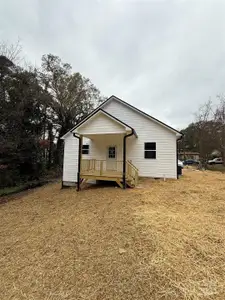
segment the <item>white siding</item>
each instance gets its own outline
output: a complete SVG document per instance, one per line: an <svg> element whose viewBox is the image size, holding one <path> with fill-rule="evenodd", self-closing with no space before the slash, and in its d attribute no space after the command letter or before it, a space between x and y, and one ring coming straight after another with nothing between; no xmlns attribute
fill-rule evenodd
<svg viewBox="0 0 225 300"><path fill-rule="evenodd" d="M77 132L83 135L90 134L106 134L121 133L125 133L125 127L104 114L105 113L100 112L95 116L84 124L79 127L76 131Z"/></svg>
<svg viewBox="0 0 225 300"><path fill-rule="evenodd" d="M129 125L134 128L138 136L138 138L131 137L127 139L127 159L131 159L134 164L139 170L139 175L141 176L161 178L165 176L167 178L176 178L177 174L176 162L176 135L166 128L158 124L128 107L121 103L115 100L106 103L106 105L102 108L107 112ZM144 142L156 142L156 159L144 159Z"/></svg>
<svg viewBox="0 0 225 300"><path fill-rule="evenodd" d="M122 153L123 137L124 135L120 134L122 135L117 134L119 135L101 135L93 137L93 139L91 140L89 140L90 146L90 157L99 160L106 160L107 158L107 148L110 146L116 146L117 150L117 159L118 161L122 161Z"/></svg>
<svg viewBox="0 0 225 300"><path fill-rule="evenodd" d="M70 133L66 138L64 141L64 150L63 169L63 182L67 182L68 185L73 182L77 182L78 162L78 147L79 141L78 139L74 137L72 133ZM83 140L83 144L89 144L89 140L84 138ZM83 157L89 158L89 155L83 155Z"/></svg>
<svg viewBox="0 0 225 300"><path fill-rule="evenodd" d="M134 128L138 136L138 139L133 136L127 138L127 159L131 159L134 164L139 170L139 175L141 176L161 178L163 177L170 178L176 178L177 174L176 159L176 134L167 129L119 102L115 100L107 102L103 109L107 112ZM83 155L84 158L106 159L107 151L107 146L117 146L118 155L116 160L122 160L122 156L123 134L108 134L113 131L119 133L122 128L124 133L125 128L121 125L102 114L98 114L97 118L93 118L88 125L81 126L82 133L90 134L105 133L105 135L100 135L92 136L92 140L86 139L83 140L83 144L89 143L90 147L90 155ZM74 138L72 134L69 134L65 139L64 154L63 181L70 182L77 182L78 153L78 139ZM144 159L144 142L156 142L156 159Z"/></svg>
<svg viewBox="0 0 225 300"><path fill-rule="evenodd" d="M93 136L93 139L91 140L87 138L83 138L83 144L89 144L89 155L82 154L82 158L94 158L98 160L107 160L107 146L117 146L117 160L121 162L123 158L122 155L123 135L119 134L113 135L99 135ZM64 143L64 151L63 174L63 182L65 182L65 185L72 185L72 183L77 182L78 162L78 139L74 137L72 133L65 138Z"/></svg>

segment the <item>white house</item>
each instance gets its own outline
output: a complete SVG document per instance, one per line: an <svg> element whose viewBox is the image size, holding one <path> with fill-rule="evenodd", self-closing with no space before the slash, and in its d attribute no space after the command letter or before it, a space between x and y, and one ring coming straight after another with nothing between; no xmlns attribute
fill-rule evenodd
<svg viewBox="0 0 225 300"><path fill-rule="evenodd" d="M124 187L137 185L138 176L158 178L178 178L177 173L177 141L183 136L180 132L118 98L114 96L111 96L82 121L63 136L64 144L63 181L63 186L77 185L79 191L81 183L88 180L113 180L117 182L119 186Z"/></svg>

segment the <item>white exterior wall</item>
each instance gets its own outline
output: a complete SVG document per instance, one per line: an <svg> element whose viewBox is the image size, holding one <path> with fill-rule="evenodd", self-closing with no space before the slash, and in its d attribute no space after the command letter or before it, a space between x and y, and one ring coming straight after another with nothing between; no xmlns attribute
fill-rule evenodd
<svg viewBox="0 0 225 300"><path fill-rule="evenodd" d="M135 129L138 136L138 139L133 136L127 138L127 159L132 160L133 164L139 169L139 176L162 178L177 178L176 141L176 134L146 117L117 101L112 100L103 107L104 110ZM90 144L90 155L82 155L83 158L92 158L105 160L107 156L107 146L117 146L117 160L122 160L123 134L108 134L105 131L105 135L92 136L92 140L85 138L83 140L83 144ZM64 155L63 178L63 182L77 182L78 158L78 139L74 138L72 134L69 134L64 141ZM102 123L103 118L96 118L99 130L98 133L102 133L107 127L108 133L112 131L112 127L109 126L116 126L113 130L121 130L122 126L106 117L107 121ZM144 142L156 142L156 159L144 159ZM96 134L96 126L90 126L90 122L88 126L84 126L80 127L80 132L84 133L84 129L87 134ZM105 126L108 121L109 127Z"/></svg>
<svg viewBox="0 0 225 300"><path fill-rule="evenodd" d="M95 158L97 160L107 160L107 147L112 146L117 146L117 160L122 162L123 156L122 152L123 138L123 134L110 134L100 136L102 135L93 136L93 139L83 138L83 144L89 144L89 154L82 154L82 158L87 159ZM64 143L64 149L63 172L63 179L64 185L70 185L75 182L77 182L78 162L78 139L74 137L72 133L65 138Z"/></svg>
<svg viewBox="0 0 225 300"><path fill-rule="evenodd" d="M112 100L103 107L104 110L127 124L134 128L139 138L129 137L127 139L127 159L131 159L133 163L139 170L139 174L140 176L160 178L164 177L169 178L177 178L176 139L176 134L130 108L119 102ZM156 142L156 159L144 159L144 142Z"/></svg>
<svg viewBox="0 0 225 300"><path fill-rule="evenodd" d="M68 185L70 185L69 183L77 182L78 162L78 149L79 141L78 139L74 137L72 133L71 133L65 138L64 143L64 147L63 168L63 182L68 183ZM83 144L89 144L89 140L84 138L83 140ZM85 155L83 156L89 158L89 155Z"/></svg>
<svg viewBox="0 0 225 300"><path fill-rule="evenodd" d="M109 118L108 116L104 115L104 113L100 112L90 120L82 125L77 129L77 132L83 135L92 134L107 134L122 133L126 133L125 126L124 126Z"/></svg>
<svg viewBox="0 0 225 300"><path fill-rule="evenodd" d="M117 158L115 158L119 161L122 161L123 157L122 152L123 138L124 134L108 135L96 136L91 140L89 140L90 148L90 157L99 160L107 160L107 148L110 146L116 146L117 148ZM85 158L84 154L82 157Z"/></svg>

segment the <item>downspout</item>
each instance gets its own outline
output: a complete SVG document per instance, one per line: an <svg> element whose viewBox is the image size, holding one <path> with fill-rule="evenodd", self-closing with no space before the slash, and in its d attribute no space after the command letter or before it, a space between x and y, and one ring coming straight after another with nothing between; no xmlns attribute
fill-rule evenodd
<svg viewBox="0 0 225 300"><path fill-rule="evenodd" d="M64 167L64 158L65 146L65 142L63 139L63 165ZM64 187L63 178L63 174L62 176L61 189L65 188ZM63 168L62 169L62 175L63 173Z"/></svg>
<svg viewBox="0 0 225 300"><path fill-rule="evenodd" d="M73 135L74 137L79 139L79 144L78 159L78 165L77 180L77 191L81 190L80 189L80 177L81 161L81 152L82 154L81 143L82 139L79 135L78 137L74 132Z"/></svg>
<svg viewBox="0 0 225 300"><path fill-rule="evenodd" d="M182 139L183 137L183 135L180 136L182 137L179 137L176 141L176 159L177 157L176 162L177 175L177 179L179 179L178 170L178 141Z"/></svg>
<svg viewBox="0 0 225 300"><path fill-rule="evenodd" d="M123 189L126 189L126 139L131 136L134 135L134 129L131 130L133 131L129 134L124 136L123 141Z"/></svg>

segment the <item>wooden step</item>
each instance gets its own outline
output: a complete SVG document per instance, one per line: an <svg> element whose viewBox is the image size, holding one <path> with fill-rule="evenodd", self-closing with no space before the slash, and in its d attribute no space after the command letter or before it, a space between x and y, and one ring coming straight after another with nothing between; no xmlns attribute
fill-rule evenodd
<svg viewBox="0 0 225 300"><path fill-rule="evenodd" d="M135 183L133 182L135 182L133 178L131 179L126 181L127 185L132 188L136 187L135 186Z"/></svg>
<svg viewBox="0 0 225 300"><path fill-rule="evenodd" d="M126 181L128 182L126 182L127 184L130 188L134 188L136 186L130 182Z"/></svg>

